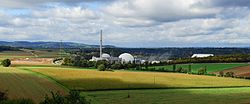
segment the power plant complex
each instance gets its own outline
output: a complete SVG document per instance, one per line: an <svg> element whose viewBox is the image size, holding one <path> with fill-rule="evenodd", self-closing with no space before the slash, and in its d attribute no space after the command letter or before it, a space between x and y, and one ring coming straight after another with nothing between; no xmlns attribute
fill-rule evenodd
<svg viewBox="0 0 250 104"><path fill-rule="evenodd" d="M102 29L100 32L100 50L99 48L100 52L99 57L97 57L93 56L91 60L90 58L90 61L98 61L105 60L111 63L119 63L117 62L122 63L131 63L135 62L137 63L141 63L144 61L136 59L135 60L134 56L129 53L123 53L117 57L114 57L106 53L104 53L102 52L103 48L103 40L102 36L103 38Z"/></svg>

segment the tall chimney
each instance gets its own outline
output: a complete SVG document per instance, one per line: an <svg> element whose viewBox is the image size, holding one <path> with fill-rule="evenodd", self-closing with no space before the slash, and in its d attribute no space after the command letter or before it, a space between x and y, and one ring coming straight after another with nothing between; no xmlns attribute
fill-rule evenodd
<svg viewBox="0 0 250 104"><path fill-rule="evenodd" d="M102 60L102 29L100 32L100 57Z"/></svg>

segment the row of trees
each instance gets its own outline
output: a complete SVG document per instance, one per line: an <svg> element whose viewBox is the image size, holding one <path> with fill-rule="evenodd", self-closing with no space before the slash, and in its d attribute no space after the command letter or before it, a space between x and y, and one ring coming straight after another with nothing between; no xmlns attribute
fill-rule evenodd
<svg viewBox="0 0 250 104"><path fill-rule="evenodd" d="M166 64L177 64L192 63L225 63L240 62L250 62L250 55L248 54L236 54L232 55L218 56L209 57L201 58L184 58L173 60L175 61L166 62Z"/></svg>

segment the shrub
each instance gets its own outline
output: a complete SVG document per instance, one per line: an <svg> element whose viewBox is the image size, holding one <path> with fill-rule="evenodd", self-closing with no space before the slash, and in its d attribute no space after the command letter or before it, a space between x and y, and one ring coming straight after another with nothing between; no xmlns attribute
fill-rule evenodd
<svg viewBox="0 0 250 104"><path fill-rule="evenodd" d="M181 73L188 73L188 70L187 69L183 69L182 68Z"/></svg>
<svg viewBox="0 0 250 104"><path fill-rule="evenodd" d="M98 70L101 71L105 71L106 69L105 65L104 64L100 64L98 67Z"/></svg>
<svg viewBox="0 0 250 104"><path fill-rule="evenodd" d="M51 92L52 96L52 98L49 98L47 94L45 97L45 100L40 103L41 104L90 104L90 102L84 97L82 97L78 91L70 91L68 96L63 96L57 92L58 93L55 93Z"/></svg>
<svg viewBox="0 0 250 104"><path fill-rule="evenodd" d="M226 72L225 77L234 77L234 72Z"/></svg>
<svg viewBox="0 0 250 104"><path fill-rule="evenodd" d="M220 77L223 77L224 76L224 72L222 71L220 71L219 74Z"/></svg>
<svg viewBox="0 0 250 104"><path fill-rule="evenodd" d="M122 69L122 67L123 69L122 64L118 63L113 64L111 65L111 69Z"/></svg>
<svg viewBox="0 0 250 104"><path fill-rule="evenodd" d="M7 59L3 60L1 64L5 67L9 67L11 64L11 60L10 59Z"/></svg>
<svg viewBox="0 0 250 104"><path fill-rule="evenodd" d="M202 75L206 74L206 69L204 68L202 68L198 70L198 75Z"/></svg>
<svg viewBox="0 0 250 104"><path fill-rule="evenodd" d="M173 72L177 71L176 70L176 64L174 64L173 67Z"/></svg>
<svg viewBox="0 0 250 104"><path fill-rule="evenodd" d="M182 67L178 67L176 71L177 72L181 73L182 71Z"/></svg>
<svg viewBox="0 0 250 104"><path fill-rule="evenodd" d="M8 99L7 96L6 92L0 92L0 102Z"/></svg>

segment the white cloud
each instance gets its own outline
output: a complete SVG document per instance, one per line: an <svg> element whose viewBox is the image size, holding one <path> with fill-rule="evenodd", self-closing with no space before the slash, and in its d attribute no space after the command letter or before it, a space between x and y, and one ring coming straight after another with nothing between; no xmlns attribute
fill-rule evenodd
<svg viewBox="0 0 250 104"><path fill-rule="evenodd" d="M30 8L30 14L24 15L12 15L6 11L0 10L0 40L21 40L44 41L57 41L61 40L79 42L91 44L98 44L98 36L100 28L104 30L104 43L127 47L152 47L175 46L229 46L233 44L249 45L250 35L250 10L246 5L240 4L227 6L219 4L217 5L210 0L148 0L120 0L107 6L95 8L89 8L78 6L63 6L61 5L49 8L39 7L35 9ZM47 3L48 1L44 1L30 2L33 4L19 4L23 0L11 0L9 1L0 1L3 3L16 3L12 5L24 6Z"/></svg>

